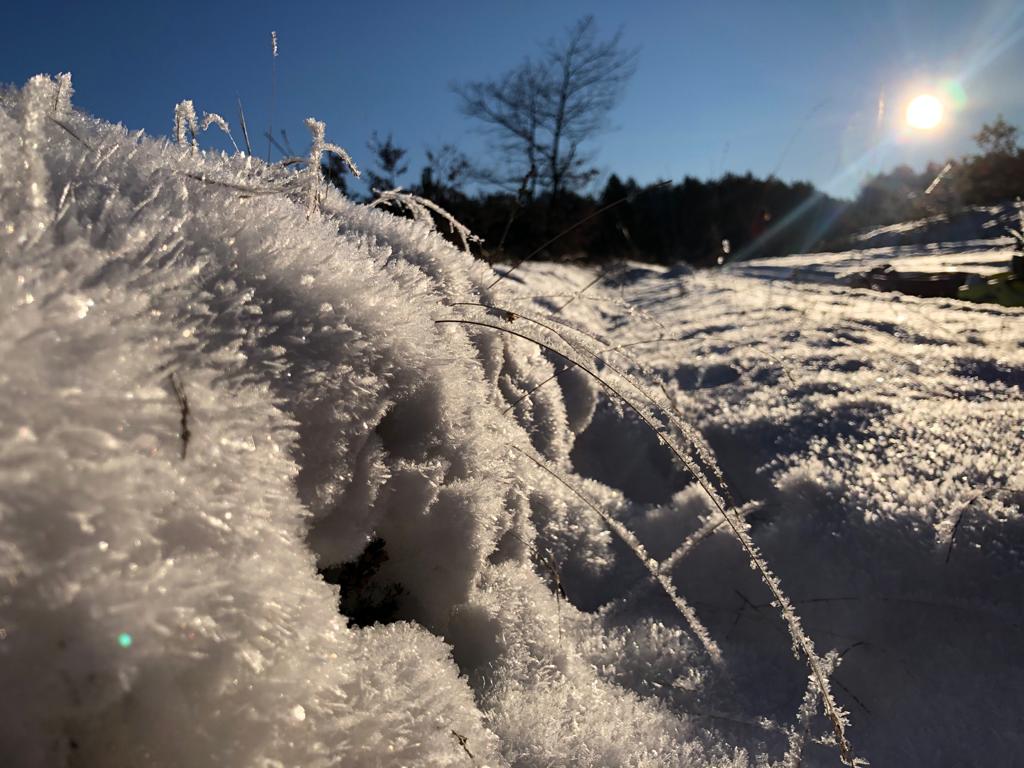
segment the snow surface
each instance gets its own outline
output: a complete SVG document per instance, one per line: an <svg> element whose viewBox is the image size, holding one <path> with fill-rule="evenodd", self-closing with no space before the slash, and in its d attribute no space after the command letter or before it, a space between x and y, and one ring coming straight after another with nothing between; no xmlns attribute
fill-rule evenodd
<svg viewBox="0 0 1024 768"><path fill-rule="evenodd" d="M794 254L776 258L753 259L730 266L733 273L766 279L846 285L849 277L865 273L873 268L891 264L902 272L940 273L947 272L964 272L986 277L1009 270L1016 242L1009 230L1020 228L1020 204L972 208L952 218L945 215L878 228L858 236L856 249L840 252Z"/></svg>
<svg viewBox="0 0 1024 768"><path fill-rule="evenodd" d="M680 411L707 436L737 500L763 502L753 515L754 533L813 637L844 656L832 682L838 698L851 714L850 736L861 755L877 765L1015 764L1024 752L1024 654L1024 593L1020 588L1024 559L1024 406L1024 311L755 277L745 265L684 277L654 268L633 269L632 279L616 287L614 274L561 312L593 327L615 328L615 342L668 382ZM673 570L676 581L731 661L730 680L738 699L721 705L736 723L734 742L750 736L738 722L766 714L779 718L800 698L787 638L775 622L762 587L728 536L709 538ZM696 527L701 503L636 422L601 407L576 446L602 439L610 450L596 462L579 463L634 498L663 506L635 507L629 523L658 558ZM533 265L526 285L547 286L559 280L582 288L591 274L563 266Z"/></svg>
<svg viewBox="0 0 1024 768"><path fill-rule="evenodd" d="M70 110L70 79L41 77L0 95L0 660L0 752L12 766L760 765L836 765L835 726L822 716L821 683L808 680L807 657L825 674L840 653L830 691L850 716L853 753L878 765L1009 764L1024 750L1019 691L1024 690L1021 617L1024 340L1021 311L758 279L736 270L693 275L642 266L600 281L587 269L530 263L489 289L495 273L418 222L352 203L323 186L316 167L297 171L134 134ZM374 537L384 540L387 558L372 578L401 588L396 623L351 628L317 569L355 560ZM783 597L785 621L744 549L763 551L810 634L796 659L790 646L804 634ZM676 468L666 444L690 464L691 474ZM629 394L610 398L595 376Z"/></svg>

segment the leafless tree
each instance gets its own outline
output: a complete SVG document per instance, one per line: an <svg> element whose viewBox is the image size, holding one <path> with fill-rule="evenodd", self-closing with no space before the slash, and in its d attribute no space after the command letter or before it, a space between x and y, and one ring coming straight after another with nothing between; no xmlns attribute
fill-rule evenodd
<svg viewBox="0 0 1024 768"><path fill-rule="evenodd" d="M461 108L464 114L482 122L485 130L492 138L493 147L502 158L501 162L489 167L477 168L477 175L484 181L506 189L514 189L522 185L528 186L532 195L536 192L537 167L541 156L541 132L544 120L544 106L549 85L547 72L535 62L528 60L495 81L479 81L453 87L461 100Z"/></svg>
<svg viewBox="0 0 1024 768"><path fill-rule="evenodd" d="M539 189L550 194L552 204L566 191L577 188L591 179L596 172L590 167L591 156L584 146L607 126L607 116L620 98L623 87L635 69L637 50L623 49L621 30L608 39L600 39L592 15L581 19L560 37L549 42L538 60L529 59L496 80L476 82L455 86L464 114L483 123L504 163L491 171L483 178L507 189L527 189L532 198Z"/></svg>

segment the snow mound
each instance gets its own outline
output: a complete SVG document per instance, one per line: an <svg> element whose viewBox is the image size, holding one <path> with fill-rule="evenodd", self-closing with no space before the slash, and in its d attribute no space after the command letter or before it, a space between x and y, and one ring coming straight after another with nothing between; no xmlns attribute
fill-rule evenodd
<svg viewBox="0 0 1024 768"><path fill-rule="evenodd" d="M617 557L601 518L537 467L574 477L572 449L596 410L596 387L527 340L465 325L460 303L491 304L491 271L417 222L351 203L322 185L317 167L294 171L133 134L70 110L70 78L38 78L0 95L0 516L0 749L11 766L131 766L523 765L745 765L744 750L724 745L640 679L645 668L665 686L700 679L709 659L680 632L644 617L646 631L670 635L688 664L668 663L657 643L625 643L633 623L580 612L548 580L559 561L584 592L610 579ZM375 588L395 601L391 623L352 627L337 607L347 593ZM378 554L357 583L329 586L320 574L372 551ZM619 492L591 480L587 491L613 508L629 505ZM608 647L630 654L627 664L612 670Z"/></svg>

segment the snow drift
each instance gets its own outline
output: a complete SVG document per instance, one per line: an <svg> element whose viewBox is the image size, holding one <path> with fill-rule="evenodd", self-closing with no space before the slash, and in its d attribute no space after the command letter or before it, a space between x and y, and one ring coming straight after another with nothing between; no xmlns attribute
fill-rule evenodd
<svg viewBox="0 0 1024 768"><path fill-rule="evenodd" d="M126 132L70 110L70 78L37 78L3 95L0 111L0 355L5 362L0 380L0 689L0 749L11 765L315 766L319 765L690 764L733 754L660 704L598 673L576 641L602 628L551 593L534 561L541 522L547 551L578 549L577 560L592 568L612 558L601 521L568 493L533 485L510 445L570 474L569 453L593 406L593 385L563 375L570 406L557 385L527 393L557 371L535 344L434 322L457 301L486 301L492 271L443 241L429 226L351 203L321 186L317 167L298 173ZM356 559L373 538L386 547L371 579L398 588L396 623L350 628L318 570ZM699 652L676 629L673 642L699 666Z"/></svg>

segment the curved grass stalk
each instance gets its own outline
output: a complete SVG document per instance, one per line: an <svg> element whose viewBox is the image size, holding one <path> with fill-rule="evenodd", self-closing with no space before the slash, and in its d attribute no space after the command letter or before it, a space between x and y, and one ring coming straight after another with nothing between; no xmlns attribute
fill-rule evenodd
<svg viewBox="0 0 1024 768"><path fill-rule="evenodd" d="M576 353L586 355L615 373L645 400L661 412L672 426L682 434L694 452L700 464L701 473L713 475L718 484L718 491L724 498L729 495L722 473L710 452L703 443L703 439L691 426L676 415L672 409L657 401L637 379L591 348L571 338L561 331L534 315L527 313L517 313L505 308L485 303L480 303L476 305L502 314L507 318L523 319L536 325L555 335ZM559 318L550 318L551 322L589 337L602 344L606 343L593 334L576 329L571 323ZM461 302L454 305L475 305L472 302ZM646 368L638 363L637 367L643 372ZM692 473L695 479L701 476L696 473Z"/></svg>
<svg viewBox="0 0 1024 768"><path fill-rule="evenodd" d="M602 509L598 505L543 462L514 445L509 446L565 487L601 518L608 527L634 554L671 600L716 665L720 665L722 661L721 651L692 608L675 589L670 577L660 569L656 560L649 555L643 545L629 529Z"/></svg>
<svg viewBox="0 0 1024 768"><path fill-rule="evenodd" d="M712 534L726 522L726 518L717 511L710 515L702 526L686 537L682 543L666 559L661 562L660 567L663 572L667 573L702 541ZM743 519L761 507L760 502L751 502L735 510L737 516Z"/></svg>
<svg viewBox="0 0 1024 768"><path fill-rule="evenodd" d="M751 563L771 593L774 607L779 611L789 632L794 652L805 659L820 694L825 715L830 721L843 764L853 766L856 760L845 734L846 715L833 698L823 660L816 653L813 643L803 630L792 604L782 591L781 583L768 567L757 546L749 535L746 524L734 510L728 506L705 472L663 426L649 407L627 396L621 389L594 370L596 366L579 358L579 350L551 329L551 333L559 339L538 339L509 326L462 318L435 318L435 324L457 324L487 328L512 335L538 345L575 366L591 377L622 404L634 412L692 475L725 519ZM665 409L647 394L647 398L665 414ZM639 384L630 382L628 377L619 376L639 390ZM559 349L563 342L568 348ZM666 414L671 422L673 416Z"/></svg>

